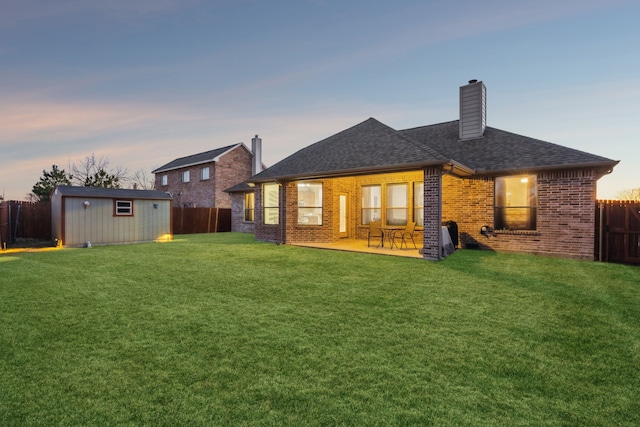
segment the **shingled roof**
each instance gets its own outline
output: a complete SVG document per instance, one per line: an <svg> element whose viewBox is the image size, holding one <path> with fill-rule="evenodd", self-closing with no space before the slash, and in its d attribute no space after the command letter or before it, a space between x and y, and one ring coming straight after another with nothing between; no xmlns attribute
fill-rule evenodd
<svg viewBox="0 0 640 427"><path fill-rule="evenodd" d="M454 168L463 175L501 173L516 173L520 171L585 167L598 168L603 174L611 170L618 162L610 159L540 140L523 136L487 126L483 137L460 141L459 136L459 120L398 131L372 118L368 120L300 150L253 177L247 182L260 182L320 177L338 176L406 170L440 165Z"/></svg>
<svg viewBox="0 0 640 427"><path fill-rule="evenodd" d="M395 130L373 118L365 121L330 137L304 148L253 177L249 182L257 182L277 179L344 175L386 170L386 171L403 170L431 165L442 165L447 163L448 159L429 147Z"/></svg>
<svg viewBox="0 0 640 427"><path fill-rule="evenodd" d="M244 144L238 143L232 145L196 154L176 159L152 171L154 174L195 165L217 161L218 158L235 148Z"/></svg>
<svg viewBox="0 0 640 427"><path fill-rule="evenodd" d="M516 171L585 167L601 167L605 169L614 167L618 162L596 155L555 144L490 127L486 128L483 137L464 141L459 140L459 120L404 130L400 132L441 153L446 157L456 161L472 169L477 173L518 172Z"/></svg>

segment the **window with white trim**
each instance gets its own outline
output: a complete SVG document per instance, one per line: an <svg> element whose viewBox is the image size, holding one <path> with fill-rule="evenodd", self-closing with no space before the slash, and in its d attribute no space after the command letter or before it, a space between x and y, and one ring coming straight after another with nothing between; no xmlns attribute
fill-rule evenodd
<svg viewBox="0 0 640 427"><path fill-rule="evenodd" d="M298 225L322 225L322 212L323 208L322 191L322 183L302 182L298 184Z"/></svg>
<svg viewBox="0 0 640 427"><path fill-rule="evenodd" d="M263 220L264 224L271 225L279 224L279 187L277 183L264 183L263 188Z"/></svg>
<svg viewBox="0 0 640 427"><path fill-rule="evenodd" d="M362 224L367 226L370 222L381 221L381 185L367 185L362 187L362 209L361 213L362 217Z"/></svg>
<svg viewBox="0 0 640 427"><path fill-rule="evenodd" d="M114 200L114 212L115 216L133 216L133 200Z"/></svg>
<svg viewBox="0 0 640 427"><path fill-rule="evenodd" d="M168 176L165 174L161 176L161 186L167 186L168 184Z"/></svg>
<svg viewBox="0 0 640 427"><path fill-rule="evenodd" d="M201 170L201 180L209 180L210 176L210 168L208 167L203 167Z"/></svg>
<svg viewBox="0 0 640 427"><path fill-rule="evenodd" d="M190 171L183 171L181 175L181 179L183 183L187 183L190 182Z"/></svg>
<svg viewBox="0 0 640 427"><path fill-rule="evenodd" d="M408 216L408 186L405 182L398 184L388 184L386 187L387 191L386 206L386 225L406 225Z"/></svg>

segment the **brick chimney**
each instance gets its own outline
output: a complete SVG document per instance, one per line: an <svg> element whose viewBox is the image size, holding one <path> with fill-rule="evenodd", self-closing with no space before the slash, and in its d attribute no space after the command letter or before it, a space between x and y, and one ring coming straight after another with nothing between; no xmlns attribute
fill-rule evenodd
<svg viewBox="0 0 640 427"><path fill-rule="evenodd" d="M252 151L253 155L252 170L252 176L256 175L262 171L262 140L256 134L252 141Z"/></svg>
<svg viewBox="0 0 640 427"><path fill-rule="evenodd" d="M482 81L474 80L470 80L468 84L460 87L460 103L459 140L465 140L479 138L483 137L486 125L486 88Z"/></svg>

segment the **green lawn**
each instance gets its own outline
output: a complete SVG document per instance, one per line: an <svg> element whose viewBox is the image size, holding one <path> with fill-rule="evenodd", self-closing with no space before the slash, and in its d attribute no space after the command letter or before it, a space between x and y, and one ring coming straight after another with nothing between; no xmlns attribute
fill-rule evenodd
<svg viewBox="0 0 640 427"><path fill-rule="evenodd" d="M0 425L358 425L640 425L640 271L638 267L479 251L460 251L441 262L255 243L252 235L220 234L178 236L174 242L101 247L0 255Z"/></svg>

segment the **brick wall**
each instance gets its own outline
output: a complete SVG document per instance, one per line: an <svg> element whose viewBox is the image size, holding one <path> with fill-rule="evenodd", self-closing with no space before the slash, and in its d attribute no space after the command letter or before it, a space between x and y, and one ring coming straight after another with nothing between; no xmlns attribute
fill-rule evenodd
<svg viewBox="0 0 640 427"><path fill-rule="evenodd" d="M322 221L322 225L298 225L298 207L297 203L298 197L298 182L290 182L286 184L286 213L288 220L286 230L286 243L317 242L327 243L334 241L334 235L333 230L336 219L335 217L338 212L337 208L338 204L333 189L335 180L312 181L323 183L322 195L323 199Z"/></svg>
<svg viewBox="0 0 640 427"><path fill-rule="evenodd" d="M424 219L423 242L423 258L430 260L436 260L440 258L441 244L441 221L440 201L442 188L441 181L441 177L442 173L439 167L431 169L425 169L424 174Z"/></svg>
<svg viewBox="0 0 640 427"><path fill-rule="evenodd" d="M593 170L584 170L546 172L537 174L538 201L537 216L537 229L533 231L497 231L493 234L482 235L481 226L494 227L494 177L457 178L450 175L442 175L439 169L427 169L423 172L408 172L400 174L385 174L323 180L323 225L297 225L297 182L287 183L283 188L281 206L288 214L281 216L282 228L286 229L287 243L316 242L330 242L339 240L339 195L344 192L350 195L350 221L348 225L350 238L367 239L368 226L362 226L360 205L362 185L398 182L414 182L418 179L424 179L424 203L425 231L415 240L423 242L423 254L425 259L438 259L440 255L440 234L442 221L455 221L458 225L461 248L475 246L483 249L518 252L585 259L593 259L596 177ZM256 209L255 235L259 240L280 241L280 225L262 225L262 212ZM256 190L256 207L260 206L261 190ZM241 202L237 211L236 215L241 214ZM440 193L442 198L441 211L439 201Z"/></svg>
<svg viewBox="0 0 640 427"><path fill-rule="evenodd" d="M593 259L596 182L596 176L594 170L570 170L566 171L545 172L537 174L538 197L537 220L537 229L533 231L505 231L497 230L494 234L484 235L479 231L483 225L494 227L494 181L492 177L462 179L449 176L443 176L443 202L442 219L457 222L462 246L478 245L480 248L584 259Z"/></svg>
<svg viewBox="0 0 640 427"><path fill-rule="evenodd" d="M255 222L248 222L244 220L244 203L245 193L231 193L231 206L232 212L231 216L232 222L232 231L236 232L253 233L255 232Z"/></svg>
<svg viewBox="0 0 640 427"><path fill-rule="evenodd" d="M262 205L262 185L257 183L255 193L255 204L256 208L255 213L255 222L254 224L255 236L257 240L281 243L281 230L286 226L286 222L282 214L283 199L282 194L282 186L280 193L281 194L280 201L281 212L280 219L281 224L269 225L264 224Z"/></svg>
<svg viewBox="0 0 640 427"><path fill-rule="evenodd" d="M221 157L216 165L214 179L214 199L217 207L226 207L231 208L231 195L223 191L245 181L251 177L253 155L241 145L230 152Z"/></svg>
<svg viewBox="0 0 640 427"><path fill-rule="evenodd" d="M243 146L239 146L221 157L218 162L210 162L155 174L155 189L172 193L174 200L174 206L178 206L232 208L231 195L223 191L247 180L251 175L252 154ZM201 169L209 166L209 179L201 180ZM182 173L188 170L190 174L190 180L187 184L182 182ZM167 186L161 186L162 175L167 175Z"/></svg>

